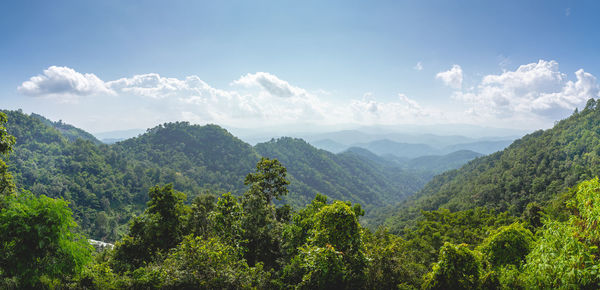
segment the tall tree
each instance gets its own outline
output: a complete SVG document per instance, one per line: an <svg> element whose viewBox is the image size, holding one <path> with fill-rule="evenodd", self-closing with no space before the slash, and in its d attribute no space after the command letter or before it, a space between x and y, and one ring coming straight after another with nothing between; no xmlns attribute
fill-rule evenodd
<svg viewBox="0 0 600 290"><path fill-rule="evenodd" d="M0 195L2 194L6 195L15 191L15 186L12 180L12 175L8 171L8 167L5 161L8 157L8 155L12 150L12 148L15 143L15 138L8 133L5 124L7 122L7 118L5 114L0 112Z"/></svg>
<svg viewBox="0 0 600 290"><path fill-rule="evenodd" d="M171 183L163 187L159 186L152 187L149 192L150 200L147 204L147 208L141 216L135 218L130 225L130 233L120 242L116 243L113 264L117 270L121 271L130 270L140 266L145 262L149 261L159 252L165 252L174 247L183 239L186 222L185 219L189 213L189 207L184 206L185 194L174 190Z"/></svg>
<svg viewBox="0 0 600 290"><path fill-rule="evenodd" d="M256 165L256 172L248 174L244 183L251 186L249 190L244 195L242 203L244 208L244 217L242 221L242 225L245 231L244 234L245 244L247 249L245 256L249 264L253 265L257 262L264 262L266 267L271 268L276 265L278 257L281 257L281 236L282 228L281 223L277 218L277 211L271 201L275 198L279 199L282 196L288 193L287 185L290 183L286 178L286 170L277 159L262 158Z"/></svg>
<svg viewBox="0 0 600 290"><path fill-rule="evenodd" d="M244 184L252 186L250 190L264 198L267 204L270 204L273 198L280 199L281 196L287 195L288 191L287 186L289 182L286 178L287 172L286 168L282 166L280 162L276 159L263 158L256 164L256 172L250 173L246 176Z"/></svg>

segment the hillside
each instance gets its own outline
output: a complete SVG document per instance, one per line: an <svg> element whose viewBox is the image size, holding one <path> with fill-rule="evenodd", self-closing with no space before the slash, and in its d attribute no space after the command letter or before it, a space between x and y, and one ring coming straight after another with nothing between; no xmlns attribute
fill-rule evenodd
<svg viewBox="0 0 600 290"><path fill-rule="evenodd" d="M351 147L345 152L351 152L386 167L394 167L403 169L409 172L421 172L425 177L428 173L432 177L437 174L441 173L445 171L458 168L470 161L483 155L469 150L461 150L443 155L427 155L414 158L400 157L390 154L382 156L377 155L366 149L359 147Z"/></svg>
<svg viewBox="0 0 600 290"><path fill-rule="evenodd" d="M387 220L387 225L398 231L418 216L420 210L431 210L443 207L453 211L462 210L483 206L500 211L506 210L515 215L520 215L529 203L534 202L545 205L560 193L580 182L600 174L600 108L592 98L581 112L576 112L568 118L559 122L551 129L535 132L517 140L505 150L473 160L459 169L447 172L435 177L418 193L413 196L394 211L394 215Z"/></svg>
<svg viewBox="0 0 600 290"><path fill-rule="evenodd" d="M220 193L229 191L239 196L247 189L243 183L245 176L253 170L260 156L279 158L289 171L290 193L283 201L297 207L303 206L312 200L317 193L322 193L338 199L359 202L366 208L397 202L421 188L426 181L420 174L409 174L397 167L385 167L359 155L346 153L337 155L318 149L299 139L284 138L252 147L216 125L198 126L183 122L164 124L148 130L145 134L112 145L98 144L96 139L87 138L86 132L66 124L52 122L38 115L27 115L17 111L5 111L8 117L7 131L18 139L9 163L17 185L34 193L63 198L69 202L79 225L90 237L101 240L115 240L124 230L131 216L140 213L146 203L148 189L157 184L173 183L175 189L187 193L189 201L204 192Z"/></svg>
<svg viewBox="0 0 600 290"><path fill-rule="evenodd" d="M449 170L458 168L475 158L483 156L482 154L469 150L461 150L443 155L438 155L422 156L405 161L403 168L414 170L427 171L436 174Z"/></svg>
<svg viewBox="0 0 600 290"><path fill-rule="evenodd" d="M77 139L81 139L90 141L96 144L100 144L103 143L91 134L81 129L65 123L60 120L57 122L52 121L38 114L32 113L30 117L36 118L43 122L43 123L52 127L57 130L66 138L70 141L74 141Z"/></svg>
<svg viewBox="0 0 600 290"><path fill-rule="evenodd" d="M256 163L260 158L250 145L245 143L229 133L224 129L215 125L198 126L183 122L160 125L149 130L144 134L115 144L110 147L119 155L135 161L145 168L153 168L160 171L169 170L163 174L174 176L169 181L158 178L157 182L174 182L175 187L182 191L199 193L195 189L204 187L216 190L230 191L240 193L243 189L243 182L245 175L253 169Z"/></svg>
<svg viewBox="0 0 600 290"><path fill-rule="evenodd" d="M311 200L316 193L322 193L339 200L349 200L360 203L366 206L379 206L397 202L421 188L425 182L424 178L416 174L410 174L397 167L386 167L360 155L350 152L335 154L315 148L301 139L284 137L254 146L260 155L270 158L277 158L287 169L293 179L290 187L290 191L297 193L304 198L300 201L305 204Z"/></svg>

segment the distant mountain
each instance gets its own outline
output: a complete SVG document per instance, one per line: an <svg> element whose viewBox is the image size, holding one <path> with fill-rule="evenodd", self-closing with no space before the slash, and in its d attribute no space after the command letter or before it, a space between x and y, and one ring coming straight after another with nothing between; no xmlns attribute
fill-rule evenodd
<svg viewBox="0 0 600 290"><path fill-rule="evenodd" d="M309 142L321 140L329 140L345 145L349 145L357 143L364 143L374 141L381 138L367 133L356 130L341 130L343 131L338 131L326 133L312 134L306 134L300 137L305 140Z"/></svg>
<svg viewBox="0 0 600 290"><path fill-rule="evenodd" d="M113 144L127 139L125 138L104 138L100 140L100 141L105 144Z"/></svg>
<svg viewBox="0 0 600 290"><path fill-rule="evenodd" d="M482 156L482 154L467 150L462 150L443 155L430 155L413 158L399 157L392 155L379 156L366 149L358 147L350 147L347 151L358 155L384 166L391 167L398 167L411 172L421 172L421 176L428 180L427 176L431 177L442 172L458 168L470 161L478 157Z"/></svg>
<svg viewBox="0 0 600 290"><path fill-rule="evenodd" d="M36 193L68 200L78 223L91 238L108 241L115 240L124 230L131 216L140 212L146 204L148 189L157 184L173 183L175 189L187 193L189 202L196 196L206 191L219 193L230 191L239 195L247 189L243 182L246 175L254 170L257 161L263 156L278 158L288 168L290 183L290 194L283 199L294 206L302 206L313 199L316 193L321 193L337 199L359 202L367 209L400 201L420 189L427 180L422 174L409 172L397 166L385 166L357 154L349 153L334 154L314 147L300 139L283 138L252 146L240 140L219 126L213 125L200 126L182 122L164 124L148 130L144 134L111 145L99 144L97 139L74 138L74 136L89 136L69 125L51 122L37 115L27 115L17 111L4 111L8 116L7 130L18 139L14 151L10 156L9 165L18 186Z"/></svg>
<svg viewBox="0 0 600 290"><path fill-rule="evenodd" d="M337 142L330 139L321 139L323 140L318 140L309 142L311 145L317 148L321 149L334 153L339 153L347 149L349 147L348 146Z"/></svg>
<svg viewBox="0 0 600 290"><path fill-rule="evenodd" d="M454 152L462 150L474 151L475 152L480 153L485 155L500 151L509 146L514 140L498 140L496 141L480 141L468 143L464 143L451 145L445 147L440 151L447 153Z"/></svg>
<svg viewBox="0 0 600 290"><path fill-rule="evenodd" d="M146 129L130 129L126 130L121 130L102 132L94 133L93 135L104 143L109 144L115 143L121 141L138 136L145 133Z"/></svg>
<svg viewBox="0 0 600 290"><path fill-rule="evenodd" d="M381 205L398 202L408 195L419 189L426 181L416 174L412 174L404 171L398 167L385 167L359 155L350 153L333 154L327 151L317 149L300 139L285 137L268 142L257 144L255 148L261 156L278 159L287 167L290 174L297 182L292 182L289 189L307 198L302 203L308 203L316 193L323 193L336 199L343 200L352 200L368 206Z"/></svg>
<svg viewBox="0 0 600 290"><path fill-rule="evenodd" d="M478 141L474 142L457 144L441 147L435 147L425 144L401 143L386 139L365 143L354 144L351 146L364 148L380 156L387 156L389 159L389 155L396 157L409 159L418 157L450 154L454 152L466 150L485 155L499 151L507 147L513 141L509 140L487 141Z"/></svg>
<svg viewBox="0 0 600 290"><path fill-rule="evenodd" d="M388 158L380 156L364 148L360 147L351 147L344 151L346 152L350 152L357 155L370 160L379 164L387 166L394 166L398 167L406 162L411 159L406 158L402 158L394 156L392 158Z"/></svg>
<svg viewBox="0 0 600 290"><path fill-rule="evenodd" d="M547 203L569 187L573 186L579 182L600 175L600 107L592 98L581 112L576 112L568 118L559 122L551 129L537 131L513 142L508 148L490 155L475 159L457 170L449 171L435 177L418 193L414 195L395 210L393 217L388 218L388 224L392 229L399 230L419 216L419 210L430 210L444 207L453 210L462 210L483 206L501 211L507 210L516 215L521 214L529 202L536 202L543 205Z"/></svg>
<svg viewBox="0 0 600 290"><path fill-rule="evenodd" d="M418 144L400 143L387 139L378 140L368 143L363 143L353 144L353 147L359 147L364 148L372 152L381 156L390 154L399 157L413 158L416 157L429 155L433 155L439 152L438 150L428 145L424 144Z"/></svg>
<svg viewBox="0 0 600 290"><path fill-rule="evenodd" d="M460 150L444 155L437 155L423 156L411 159L405 162L404 168L415 170L428 171L435 174L441 173L445 171L458 168L470 161L478 157L483 156L482 154L468 150Z"/></svg>

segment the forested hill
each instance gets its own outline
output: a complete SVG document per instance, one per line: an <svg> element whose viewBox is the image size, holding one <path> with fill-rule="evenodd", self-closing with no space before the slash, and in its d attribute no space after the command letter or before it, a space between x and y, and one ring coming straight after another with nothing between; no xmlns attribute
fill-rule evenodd
<svg viewBox="0 0 600 290"><path fill-rule="evenodd" d="M303 206L314 198L317 192L342 200L360 202L366 208L398 201L419 189L426 181L417 174L408 173L397 167L384 167L358 155L345 153L336 155L316 149L303 141L286 138L252 147L216 125L198 126L183 122L166 124L150 129L143 135L111 145L99 144L96 139L86 138L86 132L61 122L52 122L38 115L26 115L19 111L4 111L8 116L7 131L16 137L17 143L9 161L10 169L14 174L17 185L34 193L63 198L69 202L79 226L92 238L113 241L126 229L126 225L132 215L140 213L148 198L148 189L157 184L173 183L175 189L188 194L188 202L203 192L221 193L228 191L240 195L247 189L243 182L246 175L253 170L261 155L280 158L289 171L290 193L282 201L297 206Z"/></svg>
<svg viewBox="0 0 600 290"><path fill-rule="evenodd" d="M57 122L52 121L38 114L32 113L30 117L36 118L43 122L43 123L52 127L57 130L66 138L71 141L75 141L77 139L82 139L90 141L96 144L101 144L103 143L91 134L81 129L65 123L60 120Z"/></svg>
<svg viewBox="0 0 600 290"><path fill-rule="evenodd" d="M507 211L517 215L521 214L529 203L534 202L544 205L565 190L581 181L600 175L600 107L592 98L581 112L575 111L572 116L557 123L552 129L536 131L516 141L504 150L472 161L457 170L449 171L433 178L423 189L397 208L386 223L394 230L399 230L419 216L421 210L431 210L443 207L453 211L462 210L483 206L501 211Z"/></svg>
<svg viewBox="0 0 600 290"><path fill-rule="evenodd" d="M323 193L335 199L342 200L350 200L361 203L367 207L396 203L408 195L420 189L426 182L425 178L418 174L402 170L397 166L384 166L352 152L346 152L338 154L334 154L324 150L317 149L301 139L285 137L258 144L254 147L260 155L269 158L276 158L287 168L292 180L289 191L308 193L302 195L301 204L306 204L318 193Z"/></svg>
<svg viewBox="0 0 600 290"><path fill-rule="evenodd" d="M246 174L253 169L260 157L249 144L245 143L217 125L196 126L183 121L158 126L148 130L145 134L111 145L112 149L120 156L139 162L138 166L160 170L165 167L172 171L166 174L172 175L167 182L173 182L176 189L188 191L203 187L218 190L239 193L244 189L243 181Z"/></svg>

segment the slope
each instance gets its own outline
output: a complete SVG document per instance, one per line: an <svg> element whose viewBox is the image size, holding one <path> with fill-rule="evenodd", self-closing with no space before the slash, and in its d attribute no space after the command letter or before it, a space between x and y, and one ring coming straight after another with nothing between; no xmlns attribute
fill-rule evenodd
<svg viewBox="0 0 600 290"><path fill-rule="evenodd" d="M362 203L365 207L376 206L398 202L423 186L424 181L420 176L408 173L397 167L385 167L357 154L350 152L341 153L336 155L324 150L320 150L315 148L301 139L284 137L278 139L274 139L269 142L257 144L255 147L259 154L266 157L279 159L286 168L293 179L290 187L290 191L298 194L292 198L301 198L299 202L289 199L287 201L294 204L305 204L311 200L317 192L325 194L335 199L352 201Z"/></svg>
<svg viewBox="0 0 600 290"><path fill-rule="evenodd" d="M32 113L30 117L36 118L43 122L43 123L52 127L57 130L66 138L70 141L74 141L77 139L82 139L90 141L98 145L103 143L91 134L81 129L65 123L60 120L57 122L52 121L38 114Z"/></svg>
<svg viewBox="0 0 600 290"><path fill-rule="evenodd" d="M189 202L196 196L207 191L219 193L229 191L239 195L246 190L243 181L246 175L253 170L261 155L279 158L288 169L291 182L290 193L286 199L294 205L301 206L312 200L317 192L325 194L337 199L359 202L366 208L397 202L419 189L426 182L417 175L411 174L397 168L383 166L356 154L346 153L336 155L313 147L301 140L286 138L252 147L216 125L197 126L182 122L164 124L148 130L145 134L111 145L101 144L67 135L69 131L59 130L37 115L26 115L19 111L6 111L9 121L7 125L8 131L18 139L9 163L18 186L39 195L62 198L68 201L82 230L91 237L98 240L113 241L122 233L132 215L139 214L146 202L148 189L157 184L173 183L175 189L187 193Z"/></svg>
<svg viewBox="0 0 600 290"><path fill-rule="evenodd" d="M432 180L418 193L402 204L386 222L392 229L396 231L413 222L420 210L431 210L443 207L454 211L483 206L501 211L507 210L511 213L517 215L522 213L529 202L536 202L544 205L559 193L579 182L600 175L600 109L595 100L591 99L583 110L556 124L552 129L536 131L516 141L505 150L473 160L461 168L438 175Z"/></svg>

